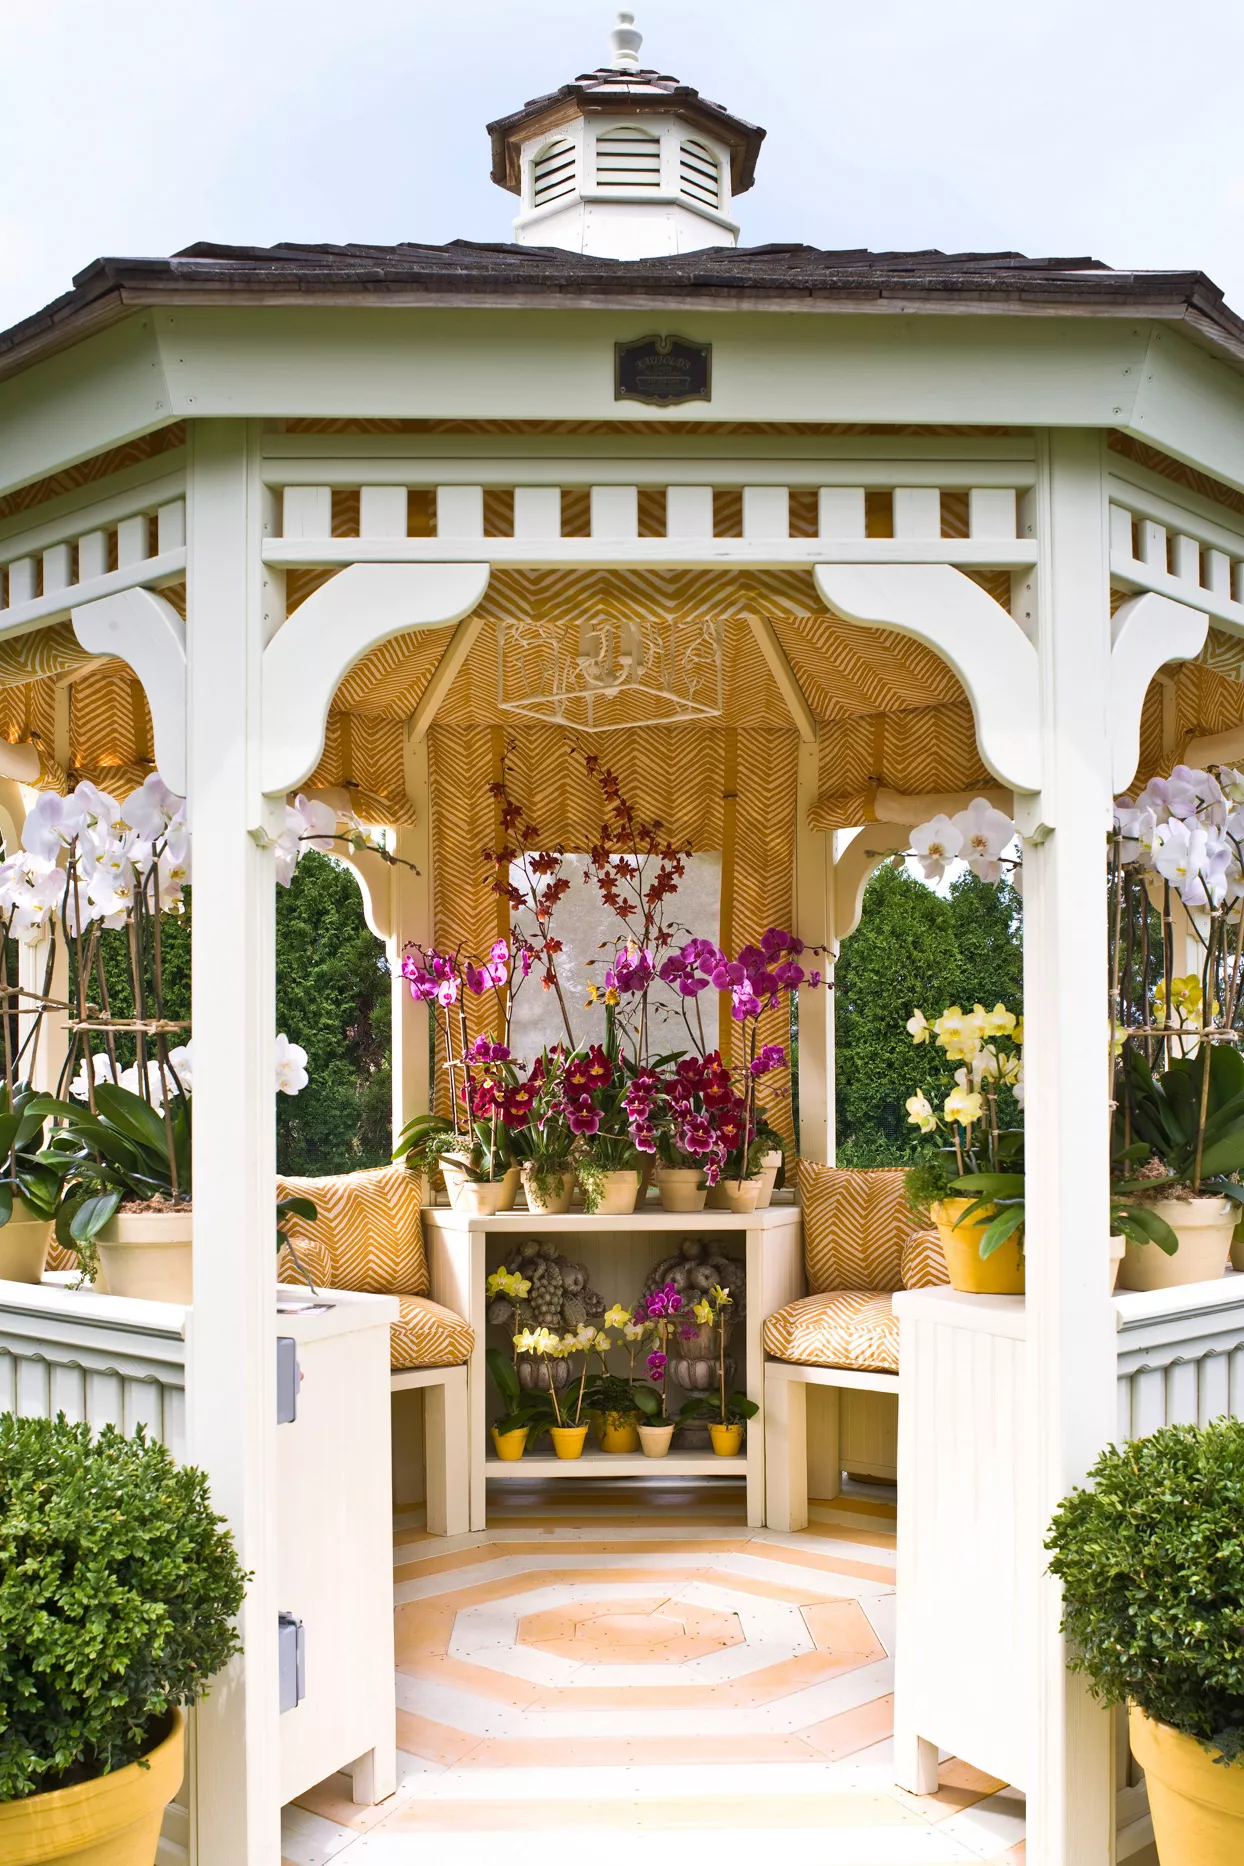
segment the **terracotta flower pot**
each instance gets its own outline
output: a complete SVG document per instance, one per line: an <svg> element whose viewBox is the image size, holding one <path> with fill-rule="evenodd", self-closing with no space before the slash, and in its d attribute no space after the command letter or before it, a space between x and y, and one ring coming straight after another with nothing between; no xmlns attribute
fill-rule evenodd
<svg viewBox="0 0 1244 1866"><path fill-rule="evenodd" d="M551 1214L563 1214L569 1210L575 1186L575 1173L570 1167L560 1173L538 1174L533 1162L525 1161L521 1170L522 1185L528 1208L532 1212Z"/></svg>
<svg viewBox="0 0 1244 1866"><path fill-rule="evenodd" d="M474 1216L490 1217L500 1212L512 1209L517 1191L520 1170L514 1165L507 1172L503 1179L491 1181L466 1180L459 1189L455 1208Z"/></svg>
<svg viewBox="0 0 1244 1866"><path fill-rule="evenodd" d="M140 1761L77 1785L0 1804L0 1859L8 1866L154 1866L165 1808L180 1787L184 1772L184 1719L181 1711L173 1711L171 1729Z"/></svg>
<svg viewBox="0 0 1244 1866"><path fill-rule="evenodd" d="M447 1155L441 1158L441 1167L451 1207L465 1211L473 1215L488 1216L513 1209L520 1181L520 1170L517 1164L512 1165L500 1181L482 1181L471 1179L463 1160ZM484 1187L482 1194L475 1189Z"/></svg>
<svg viewBox="0 0 1244 1866"><path fill-rule="evenodd" d="M1235 1866L1244 1856L1244 1764L1237 1762L1224 1766L1217 1751L1207 1749L1197 1740L1150 1718L1134 1704L1129 1704L1129 1739L1134 1756L1144 1771L1156 1846L1163 1866Z"/></svg>
<svg viewBox="0 0 1244 1866"><path fill-rule="evenodd" d="M502 1433L495 1425L491 1429L492 1440L498 1458L504 1461L516 1461L522 1458L525 1451L529 1428L525 1426Z"/></svg>
<svg viewBox="0 0 1244 1866"><path fill-rule="evenodd" d="M193 1212L171 1209L167 1211L117 1213L99 1233L96 1244L110 1295L187 1304L193 1302Z"/></svg>
<svg viewBox="0 0 1244 1866"><path fill-rule="evenodd" d="M638 1428L638 1436L645 1456L653 1458L662 1458L668 1455L675 1427L673 1422L659 1424L641 1424Z"/></svg>
<svg viewBox="0 0 1244 1866"><path fill-rule="evenodd" d="M947 1264L952 1288L962 1293L1018 1295L1025 1292L1025 1271L1021 1231L984 1259L979 1254L980 1238L996 1214L994 1206L985 1206L964 1223L961 1217L975 1201L968 1198L945 1199L931 1208Z"/></svg>
<svg viewBox="0 0 1244 1866"><path fill-rule="evenodd" d="M560 1459L578 1459L582 1454L588 1427L587 1422L574 1426L554 1426L549 1429L556 1455Z"/></svg>
<svg viewBox="0 0 1244 1866"><path fill-rule="evenodd" d="M14 1198L11 1216L7 1224L0 1228L0 1280L37 1284L42 1280L53 1225L49 1219L40 1219L22 1199Z"/></svg>
<svg viewBox="0 0 1244 1866"><path fill-rule="evenodd" d="M777 1177L783 1161L783 1153L779 1150L771 1150L761 1157L759 1177L762 1189L757 1201L757 1209L769 1209L776 1184Z"/></svg>
<svg viewBox="0 0 1244 1866"><path fill-rule="evenodd" d="M722 1179L718 1184L724 1192L727 1208L736 1215L749 1215L757 1209L763 1186L759 1176L745 1179Z"/></svg>
<svg viewBox="0 0 1244 1866"><path fill-rule="evenodd" d="M620 1169L591 1175L600 1188L592 1207L595 1213L603 1215L615 1215L633 1212L638 1201L641 1179L638 1169Z"/></svg>
<svg viewBox="0 0 1244 1866"><path fill-rule="evenodd" d="M724 1424L718 1423L710 1423L709 1430L713 1450L716 1455L724 1457L738 1455L742 1447L744 1429L741 1423Z"/></svg>
<svg viewBox="0 0 1244 1866"><path fill-rule="evenodd" d="M1140 1246L1128 1240L1118 1279L1120 1288L1131 1290L1152 1290L1220 1279L1225 1273L1231 1251L1236 1212L1234 1203L1217 1198L1203 1197L1185 1201L1171 1200L1154 1201L1149 1208L1168 1223L1178 1238L1179 1249L1170 1257L1153 1243Z"/></svg>
<svg viewBox="0 0 1244 1866"><path fill-rule="evenodd" d="M698 1168L673 1168L663 1166L656 1168L656 1183L662 1209L672 1212L697 1212L705 1209L707 1194L703 1171Z"/></svg>

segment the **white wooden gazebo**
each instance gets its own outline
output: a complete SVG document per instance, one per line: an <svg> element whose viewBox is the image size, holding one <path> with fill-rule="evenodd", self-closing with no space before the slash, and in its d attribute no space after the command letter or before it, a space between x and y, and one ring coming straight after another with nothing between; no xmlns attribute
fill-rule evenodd
<svg viewBox="0 0 1244 1866"><path fill-rule="evenodd" d="M1017 1501L1017 1575L1032 1633L1028 1859L1038 1866L1105 1866L1114 1843L1112 1724L1064 1667L1057 1586L1043 1574L1042 1524L1116 1431L1116 1324L1108 1296L1103 838L1113 792L1244 721L1244 326L1201 274L1120 272L1090 260L735 247L734 197L750 185L761 133L637 62L637 36L622 28L615 62L493 126L494 178L522 196L516 245L237 248L200 243L169 259L98 259L61 299L0 337L0 769L15 778L152 767L189 800L194 839L195 1289L186 1440L252 1571L241 1662L197 1714L198 1866L277 1866L273 1252L274 845L291 791L350 789L416 866L370 875L372 917L396 951L457 915L476 927L496 912L470 870L480 842L462 787L485 788L498 732L513 730L532 781L555 770L558 727L497 710L497 642L516 618L567 630L586 604L721 621L725 696L719 716L617 730L610 742L688 792L701 784L737 930L784 903L806 941L849 931L869 866L900 846L934 793L1008 792L1024 839L1028 1193L1026 1343L1019 1408L1034 1434ZM832 999L803 1006L799 1145L808 1158L833 1159ZM429 1102L426 1013L395 997L395 1124ZM864 823L869 832L835 878L835 834ZM655 364L627 375L627 347L655 337ZM687 398L671 399L669 357L687 357Z"/></svg>

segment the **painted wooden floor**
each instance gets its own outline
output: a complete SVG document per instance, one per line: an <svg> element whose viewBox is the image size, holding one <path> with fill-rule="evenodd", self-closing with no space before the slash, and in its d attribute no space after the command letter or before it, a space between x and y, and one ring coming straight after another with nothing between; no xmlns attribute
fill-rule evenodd
<svg viewBox="0 0 1244 1866"><path fill-rule="evenodd" d="M378 1808L355 1808L346 1779L334 1776L285 1810L284 1853L287 1865L470 1866L503 1857L509 1866L546 1866L577 1854L600 1866L635 1857L637 1840L703 1835L714 1866L759 1866L779 1845L783 1866L933 1866L1023 1861L1023 1798L955 1760L944 1763L939 1794L918 1799L890 1781L894 1518L892 1502L864 1487L814 1510L809 1530L792 1536L746 1529L741 1484L715 1479L677 1485L653 1480L492 1485L487 1533L443 1540L403 1517L394 1531L399 1792Z"/></svg>

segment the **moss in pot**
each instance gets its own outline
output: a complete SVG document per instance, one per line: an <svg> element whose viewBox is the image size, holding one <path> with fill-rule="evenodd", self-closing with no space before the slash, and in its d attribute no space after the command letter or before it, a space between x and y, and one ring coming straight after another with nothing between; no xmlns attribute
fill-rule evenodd
<svg viewBox="0 0 1244 1866"><path fill-rule="evenodd" d="M83 1836L83 1852L124 1833L134 1866L154 1861L164 1803L175 1793L183 1772L179 1707L195 1702L238 1647L234 1623L247 1583L222 1520L212 1512L203 1473L174 1463L164 1446L105 1427L96 1439L86 1424L0 1416L0 1750L0 1856L13 1866L53 1857L69 1862L78 1854L46 1851L50 1834Z"/></svg>

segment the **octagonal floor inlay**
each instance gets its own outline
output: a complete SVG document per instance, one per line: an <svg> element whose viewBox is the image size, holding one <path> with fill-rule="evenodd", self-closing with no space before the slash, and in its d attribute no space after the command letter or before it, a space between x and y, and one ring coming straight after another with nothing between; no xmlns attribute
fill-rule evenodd
<svg viewBox="0 0 1244 1866"><path fill-rule="evenodd" d="M694 1606L677 1598L656 1596L625 1601L581 1601L565 1607L548 1609L519 1618L517 1642L550 1654L585 1663L611 1665L680 1664L744 1643L745 1634L736 1614Z"/></svg>

